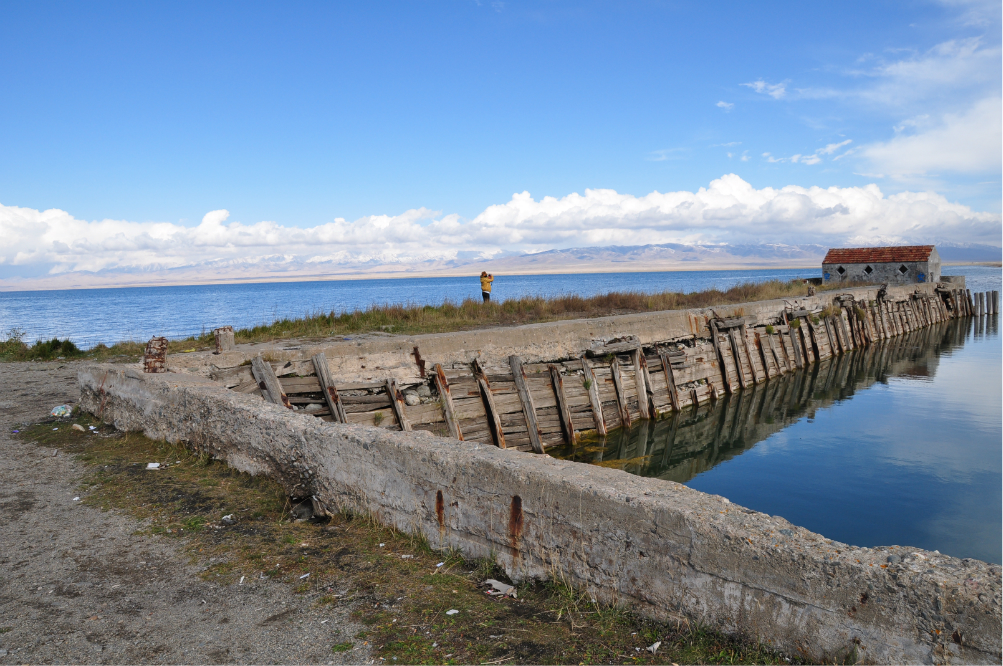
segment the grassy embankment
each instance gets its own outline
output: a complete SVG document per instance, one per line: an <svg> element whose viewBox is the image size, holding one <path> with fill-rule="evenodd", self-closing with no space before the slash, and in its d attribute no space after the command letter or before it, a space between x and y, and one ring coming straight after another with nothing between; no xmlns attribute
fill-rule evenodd
<svg viewBox="0 0 1003 666"><path fill-rule="evenodd" d="M78 457L88 469L79 486L83 503L106 510L121 510L145 522L142 532L175 541L196 565L203 567L201 577L225 585L256 584L262 576L292 585L305 604L346 605L367 629L353 636L341 636L328 647L335 653L366 645L387 664L436 663L516 664L521 663L790 663L785 657L762 645L695 626L681 618L676 622L652 622L619 608L596 603L561 581L518 585L517 599L488 597L482 582L488 578L508 580L491 561L465 561L459 554L435 552L424 539L388 529L363 516L339 515L324 523L294 521L288 499L274 481L237 472L221 462L139 434L119 432L86 414L76 414L70 419L51 420L25 429L19 436L48 450L59 448ZM148 462L158 462L166 467L152 472L145 469ZM223 515L236 515L235 525L223 524ZM645 649L661 640L655 654ZM83 426L85 433L71 428L72 422Z"/></svg>
<svg viewBox="0 0 1003 666"><path fill-rule="evenodd" d="M740 284L725 291L714 289L686 294L671 292L648 294L636 292L617 292L596 296L527 297L484 304L471 298L457 304L448 301L438 306L407 305L373 305L366 309L342 313L315 314L298 319L284 319L270 324L234 331L237 344L295 338L320 338L376 332L399 334L439 333L495 326L503 326L592 317L716 306L773 299L789 299L806 296L809 288L800 280ZM27 344L22 333L13 328L0 343L0 361L49 360L60 358L91 358L97 360L134 360L141 357L145 342L122 342L109 346L101 344L82 352L69 340L38 341L32 345ZM214 345L211 332L170 342L168 353L208 350ZM846 288L844 284L815 287L820 290Z"/></svg>

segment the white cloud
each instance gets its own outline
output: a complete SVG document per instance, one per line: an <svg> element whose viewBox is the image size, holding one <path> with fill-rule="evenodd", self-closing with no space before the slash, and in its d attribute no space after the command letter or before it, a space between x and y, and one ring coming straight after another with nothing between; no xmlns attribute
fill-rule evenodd
<svg viewBox="0 0 1003 666"><path fill-rule="evenodd" d="M903 122L902 127L920 127L916 134L906 135L901 133L887 142L881 142L862 147L861 153L876 170L901 178L946 172L969 174L998 173L1001 169L1001 151L1003 147L1003 99L995 97L981 100L960 114L945 114L939 123L932 124L927 117Z"/></svg>
<svg viewBox="0 0 1003 666"><path fill-rule="evenodd" d="M743 86L751 88L757 93L766 94L776 99L780 99L786 97L786 86L789 81L785 81L775 84L769 84L761 79L754 82L740 84Z"/></svg>
<svg viewBox="0 0 1003 666"><path fill-rule="evenodd" d="M851 144L852 140L848 139L838 143L832 143L828 144L824 147L815 152L817 154L821 154L830 155L832 154L842 147Z"/></svg>
<svg viewBox="0 0 1003 666"><path fill-rule="evenodd" d="M730 112L734 107L734 103L730 103L722 101L716 103L717 107L722 109L726 112Z"/></svg>
<svg viewBox="0 0 1003 666"><path fill-rule="evenodd" d="M842 147L852 143L852 140L846 140L841 142L828 144L824 147L817 150L812 155L795 154L789 157L774 157L771 153L766 152L761 155L771 163L782 163L786 162L813 165L819 164L822 160L821 155L830 155ZM845 157L846 153L834 159Z"/></svg>
<svg viewBox="0 0 1003 666"><path fill-rule="evenodd" d="M507 203L490 206L471 221L418 208L395 216L368 216L351 222L341 219L309 228L285 226L272 222L229 222L227 210L208 212L198 226L106 220L86 222L60 210L39 210L0 205L0 264L8 275L38 274L40 266L55 274L71 271L113 271L136 272L223 262L245 265L266 261L294 261L314 264L367 265L411 263L433 259L448 260L463 252L491 256L503 251L531 252L557 248L660 243L783 243L862 244L912 242L969 242L998 244L1002 231L1000 214L975 211L932 192L907 192L885 197L876 185L846 188L790 187L758 189L731 173L696 191L654 192L641 197L600 189L534 200L528 192L516 194Z"/></svg>

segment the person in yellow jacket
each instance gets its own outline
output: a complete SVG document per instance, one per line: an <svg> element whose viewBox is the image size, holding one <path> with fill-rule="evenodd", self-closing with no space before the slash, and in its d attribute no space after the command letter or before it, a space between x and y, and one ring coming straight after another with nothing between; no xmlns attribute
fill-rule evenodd
<svg viewBox="0 0 1003 666"><path fill-rule="evenodd" d="M491 286L494 279L492 275L482 271L480 278L483 302L488 303L490 299Z"/></svg>

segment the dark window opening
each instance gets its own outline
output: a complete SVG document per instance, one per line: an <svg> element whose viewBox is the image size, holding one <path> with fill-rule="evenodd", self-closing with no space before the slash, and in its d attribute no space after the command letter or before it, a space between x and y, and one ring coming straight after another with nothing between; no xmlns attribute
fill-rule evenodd
<svg viewBox="0 0 1003 666"><path fill-rule="evenodd" d="M840 265L837 269L837 274L838 272L841 276L842 275L847 271L841 266Z"/></svg>
<svg viewBox="0 0 1003 666"><path fill-rule="evenodd" d="M903 264L898 269L899 272L904 275L908 272L908 268Z"/></svg>
<svg viewBox="0 0 1003 666"><path fill-rule="evenodd" d="M864 272L869 275L873 272L873 268L869 265L865 267Z"/></svg>

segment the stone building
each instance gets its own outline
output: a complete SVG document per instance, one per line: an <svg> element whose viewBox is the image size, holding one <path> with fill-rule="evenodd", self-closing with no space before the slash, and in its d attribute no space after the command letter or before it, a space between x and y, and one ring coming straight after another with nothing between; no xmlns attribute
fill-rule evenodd
<svg viewBox="0 0 1003 666"><path fill-rule="evenodd" d="M941 281L941 260L934 245L906 246L855 248L835 248L829 250L822 264L824 282L836 281L901 284L910 283L937 282Z"/></svg>

